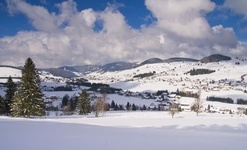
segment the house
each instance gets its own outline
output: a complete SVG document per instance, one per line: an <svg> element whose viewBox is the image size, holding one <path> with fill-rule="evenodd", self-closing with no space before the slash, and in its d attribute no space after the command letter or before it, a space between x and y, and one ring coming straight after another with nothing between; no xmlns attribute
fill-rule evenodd
<svg viewBox="0 0 247 150"><path fill-rule="evenodd" d="M151 103L149 107L150 110L156 110L157 108L155 104L153 103Z"/></svg>
<svg viewBox="0 0 247 150"><path fill-rule="evenodd" d="M191 105L188 103L180 103L181 110L184 111L191 111Z"/></svg>
<svg viewBox="0 0 247 150"><path fill-rule="evenodd" d="M169 110L169 106L171 106L167 103L162 103L158 104L158 106L159 110L164 111L168 111Z"/></svg>

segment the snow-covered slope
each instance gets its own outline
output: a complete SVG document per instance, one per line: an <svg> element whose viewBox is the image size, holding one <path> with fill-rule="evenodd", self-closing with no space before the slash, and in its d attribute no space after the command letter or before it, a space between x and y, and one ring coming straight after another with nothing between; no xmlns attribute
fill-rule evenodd
<svg viewBox="0 0 247 150"><path fill-rule="evenodd" d="M21 77L21 70L13 67L1 67L0 65L0 83L4 83L6 82L8 77L11 76L15 81L19 80L18 79L16 79Z"/></svg>
<svg viewBox="0 0 247 150"><path fill-rule="evenodd" d="M88 78L92 79L101 79L105 82L110 82L125 81L132 80L135 75L146 73L154 73L156 74L149 78L145 78L145 80L149 80L152 79L155 81L165 79L183 79L188 78L191 80L195 80L199 79L202 80L204 79L213 80L217 81L221 79L225 79L237 81L240 81L242 75L247 74L247 70L245 69L247 66L247 61L240 62L240 66L235 64L238 60L233 60L229 61L219 62L213 63L209 63L187 62L182 62L164 63L150 64L127 70L115 72L108 72L104 73L100 72L95 72L88 75ZM210 74L199 75L191 76L188 74L184 74L193 69L206 69L215 70L215 72Z"/></svg>
<svg viewBox="0 0 247 150"><path fill-rule="evenodd" d="M219 95L225 97L229 96L235 98L243 98L247 99L246 95L243 93L246 89L246 79L247 69L247 61L238 59L234 59L229 61L216 62L212 63L186 62L161 63L144 65L133 69L115 72L95 72L88 75L88 79L92 82L96 82L107 83L114 87L119 88L126 90L142 92L145 91L151 91L155 92L159 90L167 90L171 92L177 90L189 92L196 92L200 89L202 89L203 93L207 93L204 98L209 95ZM210 74L197 75L191 76L188 72L193 69L208 69L216 71ZM148 77L140 78L136 78L133 76L144 74L146 73L154 74Z"/></svg>

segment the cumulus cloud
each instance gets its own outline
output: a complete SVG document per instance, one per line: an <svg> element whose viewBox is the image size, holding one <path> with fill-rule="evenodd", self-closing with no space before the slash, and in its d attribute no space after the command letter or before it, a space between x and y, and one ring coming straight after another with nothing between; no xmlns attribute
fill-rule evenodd
<svg viewBox="0 0 247 150"><path fill-rule="evenodd" d="M190 0L183 1L179 0L159 0L155 1L151 0L146 0L146 5L147 7L158 20L158 26L163 29L165 29L179 36L181 36L187 38L203 38L209 34L210 32L210 27L207 21L204 17L205 14L213 10L215 6L214 3L210 2L210 0L196 0L198 1Z"/></svg>
<svg viewBox="0 0 247 150"><path fill-rule="evenodd" d="M22 13L27 16L30 20L32 25L38 30L45 31L54 31L56 28L56 24L55 20L56 20L54 15L49 13L44 7L38 6L34 6L29 4L24 1L20 0L6 0L9 12L9 13L13 15L13 14L18 12Z"/></svg>
<svg viewBox="0 0 247 150"><path fill-rule="evenodd" d="M29 18L30 22L38 31L20 31L15 36L9 37L4 37L0 39L0 45L1 59L2 64L18 65L23 64L27 57L33 58L38 67L53 67L67 65L102 64L115 61L141 61L153 57L165 58L178 56L185 57L193 57L200 58L214 53L233 54L246 54L246 44L238 42L236 37L232 28L226 28L220 25L211 28L205 17L206 13L210 12L215 8L215 4L208 0L189 0L185 1L177 0L146 0L145 4L157 21L150 25L143 25L138 29L134 29L127 24L125 16L113 5L109 5L102 11L95 11L90 8L83 10L77 10L77 4L72 0L65 1L56 5L60 12L49 12L46 8L29 4L21 0L7 0L8 9L11 14L20 13L24 14ZM98 31L93 30L99 21L102 25L102 29Z"/></svg>

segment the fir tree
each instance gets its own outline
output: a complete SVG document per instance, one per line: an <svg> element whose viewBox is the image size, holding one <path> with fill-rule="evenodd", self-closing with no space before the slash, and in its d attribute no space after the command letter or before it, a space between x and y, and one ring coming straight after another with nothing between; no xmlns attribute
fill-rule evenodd
<svg viewBox="0 0 247 150"><path fill-rule="evenodd" d="M43 95L40 88L40 82L41 82L34 63L31 58L28 58L25 63L24 67L22 70L22 76L17 90L13 98L13 102L11 105L11 115L15 116L16 117L22 116L26 117L35 116L40 116L45 115L45 110L44 112L45 107L42 96L44 96Z"/></svg>
<svg viewBox="0 0 247 150"><path fill-rule="evenodd" d="M83 90L80 95L78 99L77 105L76 109L77 109L79 115L86 115L91 112L90 107L90 99L88 93L87 94L86 90Z"/></svg>
<svg viewBox="0 0 247 150"><path fill-rule="evenodd" d="M114 100L112 100L110 108L114 108L113 109L115 108L115 104Z"/></svg>
<svg viewBox="0 0 247 150"><path fill-rule="evenodd" d="M126 107L126 108L128 111L131 110L131 105L128 101Z"/></svg>
<svg viewBox="0 0 247 150"><path fill-rule="evenodd" d="M63 108L68 105L69 98L70 98L68 94L64 95L64 97L62 99L62 106L61 107Z"/></svg>
<svg viewBox="0 0 247 150"><path fill-rule="evenodd" d="M116 102L114 109L115 111L119 110L119 107L117 103Z"/></svg>
<svg viewBox="0 0 247 150"><path fill-rule="evenodd" d="M123 105L119 105L119 110L124 110L124 109Z"/></svg>
<svg viewBox="0 0 247 150"><path fill-rule="evenodd" d="M6 91L5 98L5 111L6 115L10 115L11 111L10 110L10 105L12 104L12 100L14 96L16 89L16 85L13 81L11 75L8 79L7 83L6 84L7 89L6 89L5 93Z"/></svg>
<svg viewBox="0 0 247 150"><path fill-rule="evenodd" d="M137 109L136 110L136 106L133 102L132 107L132 111L136 111Z"/></svg>
<svg viewBox="0 0 247 150"><path fill-rule="evenodd" d="M143 105L142 110L147 110L147 109L145 105Z"/></svg>
<svg viewBox="0 0 247 150"><path fill-rule="evenodd" d="M5 112L5 106L4 99L0 94L0 114L4 114Z"/></svg>

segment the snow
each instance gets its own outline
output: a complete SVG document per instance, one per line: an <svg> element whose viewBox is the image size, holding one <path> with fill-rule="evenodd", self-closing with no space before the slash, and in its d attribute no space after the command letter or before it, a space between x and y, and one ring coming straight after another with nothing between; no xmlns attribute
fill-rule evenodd
<svg viewBox="0 0 247 150"><path fill-rule="evenodd" d="M0 83L5 83L7 82L7 78L10 76L13 77L21 77L21 71L22 70L9 67L0 67L0 77L5 79L0 79ZM13 79L13 81L20 81L17 79Z"/></svg>
<svg viewBox="0 0 247 150"><path fill-rule="evenodd" d="M207 150L209 149L240 150L244 149L247 145L246 141L247 137L247 118L245 117L216 114L200 114L197 118L195 113L184 112L175 115L174 119L166 112L119 112L121 113L108 112L104 117L96 118L92 114L88 116L73 116L70 118L56 118L30 119L16 118L0 117L0 141L1 149L7 149L15 150L19 149L34 150L54 149L65 150L70 149L77 150L82 149L99 150L113 150L117 149L121 150L130 149L139 149L148 150L153 149L157 150L170 149L176 150L187 149L196 149Z"/></svg>
<svg viewBox="0 0 247 150"><path fill-rule="evenodd" d="M116 150L137 149L148 150L152 149L156 150L171 149L175 150L188 149L193 149L207 150L212 149L237 150L244 149L247 145L246 141L247 137L247 115L228 114L220 112L214 113L201 112L198 117L194 112L186 111L175 114L174 119L165 111L108 111L103 117L95 118L93 113L86 116L80 116L76 115L68 116L56 116L54 112L51 112L50 116L30 119L22 118L15 118L0 116L0 148L6 150L18 150L16 149L35 150L53 149L66 150L70 149L77 150L81 149L100 150ZM203 102L204 110L209 105L218 110L223 109L230 109L236 112L239 107L247 108L247 105L228 104L224 103L206 101L206 97L211 96L230 98L236 100L239 98L247 99L247 94L242 91L246 88L246 76L244 77L245 83L237 83L246 72L246 62L240 62L239 66L234 63L239 59L226 62L212 63L205 64L186 62L151 64L142 66L128 70L114 72L98 73L95 72L88 75L89 81L96 83L106 83L114 87L120 88L134 92L146 92L144 91L156 92L159 90L167 90L170 92L183 89L188 91L195 92L199 91L196 87L200 80L200 84L211 88L219 89L219 91L208 89L202 89L201 99ZM159 104L153 99L142 99L138 97L128 97L115 94L107 94L109 104L112 100L119 105L133 104L140 106L144 104L148 107L152 104ZM79 87L71 91L42 91L46 97L57 96L59 100L53 101L53 106L59 106L62 101L62 97L67 94L70 96L77 95L82 91L80 90L88 87ZM46 80L40 85L50 87L65 86L66 79L55 77L44 71L41 78ZM217 72L207 75L192 76L184 74L193 68L207 68ZM9 68L0 67L0 77L8 77L9 75L19 77L21 74L20 70ZM133 79L134 75L156 71L154 76L142 79ZM181 97L178 101L182 104L186 104L191 105L195 99L186 97ZM5 87L0 87L0 95L4 96ZM234 86L224 85L224 84L231 81ZM224 80L227 78L226 82L221 84L218 80ZM209 84L213 79L217 83Z"/></svg>
<svg viewBox="0 0 247 150"><path fill-rule="evenodd" d="M8 67L0 67L0 77L10 77L8 76L17 77L21 77L21 71L22 70Z"/></svg>

